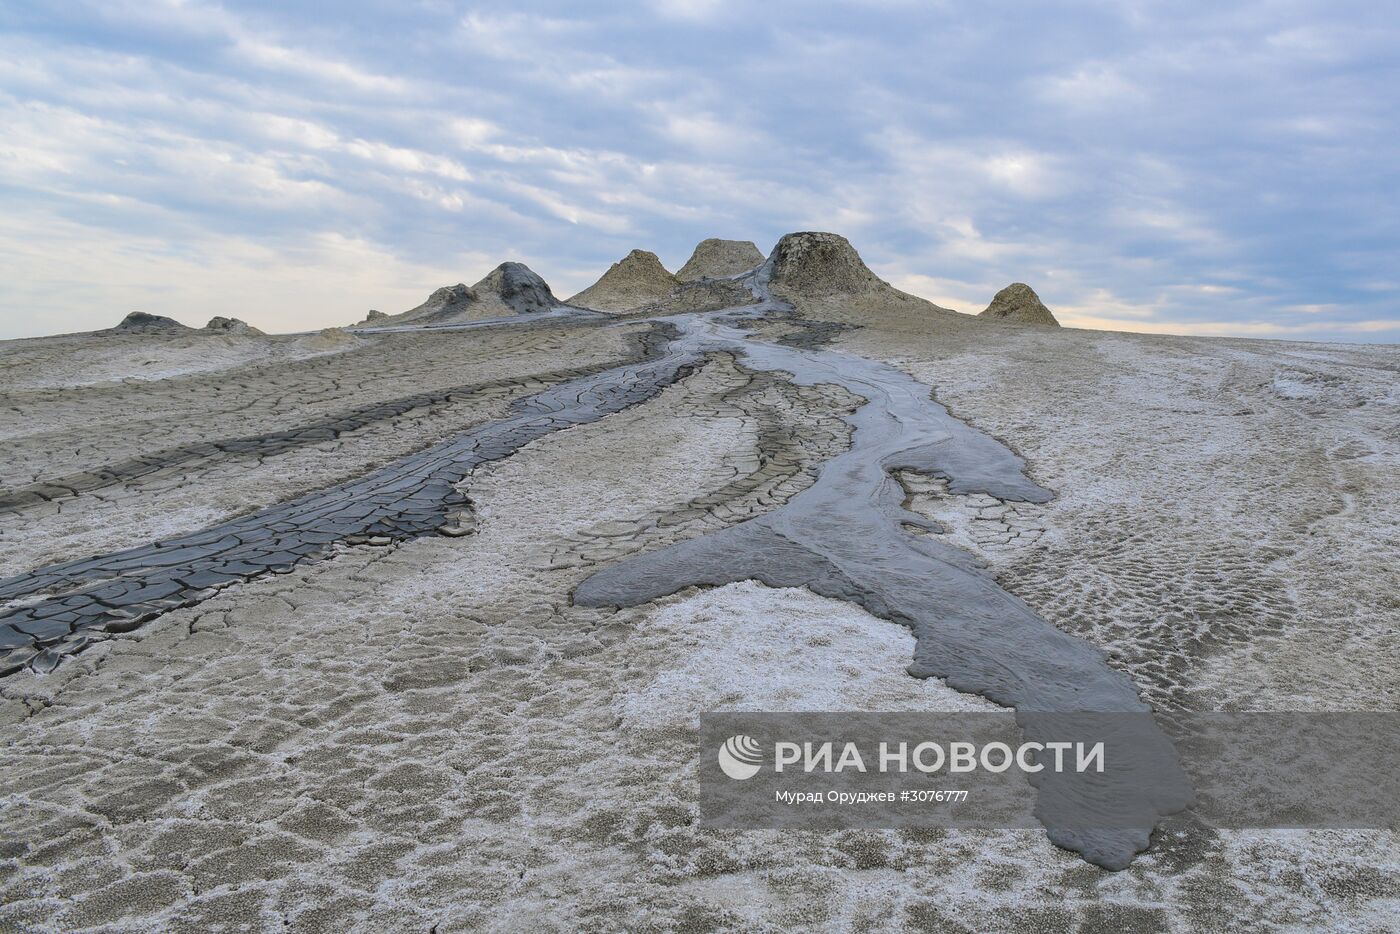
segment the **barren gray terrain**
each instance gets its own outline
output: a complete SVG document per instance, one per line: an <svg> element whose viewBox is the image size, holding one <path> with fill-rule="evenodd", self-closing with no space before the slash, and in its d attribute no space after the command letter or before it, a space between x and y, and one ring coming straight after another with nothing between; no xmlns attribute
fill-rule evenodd
<svg viewBox="0 0 1400 934"><path fill-rule="evenodd" d="M1400 701L1400 573L1393 532L1400 515L1400 350L1392 347L1151 336L1075 330L957 314L889 288L832 235L792 235L756 275L732 268L750 245L707 241L670 293L621 273L570 300L610 316L505 301L492 278L391 328L296 336L101 333L0 343L0 652L0 930L204 931L733 930L1203 931L1392 929L1400 903L1400 849L1393 831L1215 831L1179 812L1126 841L1052 841L1053 831L711 831L697 827L695 737L701 712L720 710L990 710L1082 679L1118 710L1394 710ZM870 551L913 564L917 593L866 561ZM854 549L824 539L816 517L840 516Z"/></svg>

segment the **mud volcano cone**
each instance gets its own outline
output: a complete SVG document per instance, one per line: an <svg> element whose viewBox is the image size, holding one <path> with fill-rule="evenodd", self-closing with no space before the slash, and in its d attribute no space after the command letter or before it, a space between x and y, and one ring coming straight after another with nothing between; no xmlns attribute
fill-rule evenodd
<svg viewBox="0 0 1400 934"><path fill-rule="evenodd" d="M180 333L194 330L168 317L135 311L128 314L120 323L110 330L114 332L125 333Z"/></svg>
<svg viewBox="0 0 1400 934"><path fill-rule="evenodd" d="M696 246L690 258L676 274L676 279L682 282L692 281L703 278L722 278L746 272L762 264L765 258L753 242L710 238L702 241Z"/></svg>
<svg viewBox="0 0 1400 934"><path fill-rule="evenodd" d="M786 235L776 245L770 258L772 269L770 283L775 294L821 295L854 294L892 288L869 269L849 242L838 234L823 232L799 232Z"/></svg>
<svg viewBox="0 0 1400 934"><path fill-rule="evenodd" d="M471 288L478 301L486 305L499 305L508 310L502 313L531 314L549 311L559 304L545 280L524 264L516 262L504 262Z"/></svg>
<svg viewBox="0 0 1400 934"><path fill-rule="evenodd" d="M239 319L220 316L216 316L210 320L203 330L212 333L251 336L261 336L265 333Z"/></svg>
<svg viewBox="0 0 1400 934"><path fill-rule="evenodd" d="M656 254L642 250L632 250L627 256L613 266L592 286L569 299L567 304L602 311L627 311L664 298L678 285L678 279L665 269Z"/></svg>
<svg viewBox="0 0 1400 934"><path fill-rule="evenodd" d="M1024 324L1053 327L1060 327L1059 323L1029 285L1017 282L1009 285L998 292L989 305L979 316Z"/></svg>
<svg viewBox="0 0 1400 934"><path fill-rule="evenodd" d="M461 323L488 318L541 313L555 308L559 304L547 283L527 266L517 262L504 262L470 288L462 283L437 289L421 305L400 314L391 316L373 311L360 325L374 327L409 324L420 325L440 325Z"/></svg>

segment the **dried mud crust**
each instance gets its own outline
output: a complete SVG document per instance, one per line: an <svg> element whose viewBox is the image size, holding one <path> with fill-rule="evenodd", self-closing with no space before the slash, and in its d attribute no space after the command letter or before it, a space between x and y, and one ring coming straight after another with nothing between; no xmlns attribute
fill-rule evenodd
<svg viewBox="0 0 1400 934"><path fill-rule="evenodd" d="M800 314L793 312L782 316L738 323L745 329L760 339L799 349L821 349L829 346L844 332L855 329L860 325L804 318Z"/></svg>
<svg viewBox="0 0 1400 934"><path fill-rule="evenodd" d="M307 334L267 336L253 329L244 330L235 326L197 330L178 326L176 330L130 331L117 328L95 332L7 341L0 345L0 384L6 391L50 389L120 383L130 385L262 365L288 366L309 358L353 351L362 343L350 333L334 328Z"/></svg>
<svg viewBox="0 0 1400 934"><path fill-rule="evenodd" d="M441 439L507 416L510 402L537 392L580 371L524 375L473 387L457 387L446 398L335 433L334 438L306 440L289 431L289 443L274 435L265 443L235 446L229 451L212 441L215 452L203 453L197 445L193 455L136 477L77 496L23 508L18 515L0 516L0 578L58 562L75 555L108 553L183 534L300 496L305 490L346 482L397 458L427 448Z"/></svg>
<svg viewBox="0 0 1400 934"><path fill-rule="evenodd" d="M67 660L47 676L23 673L0 684L0 930L514 930L526 919L544 929L1134 931L1389 929L1400 888L1400 847L1393 832L1208 832L1170 821L1131 868L1106 874L1051 846L1040 832L711 833L695 828L695 715L714 709L975 709L980 700L905 675L913 638L845 603L742 583L619 612L573 607L568 595L609 556L703 533L800 491L812 461L844 445L831 419L850 399L815 395L715 358L697 374L614 416L544 436L468 477L475 532L362 547L218 594ZM1035 506L948 494L939 483L903 475L909 505L942 522L946 537L990 562L1001 584L1058 626L1107 649L1165 715L1195 706L1270 709L1396 709L1399 595L1392 531L1400 511L1399 361L1394 350L1043 332L972 321L878 289L859 298L799 298L805 319L862 326L832 334L837 348L894 363L932 386L954 414L1014 445L1058 499ZM372 356L335 371L347 390L300 397L273 372L253 382L207 378L198 394L154 383L152 433L178 426L161 446L192 443L201 422L234 425L220 438L284 429L369 403L477 381L608 357L620 332L578 330L543 352L546 333L383 336ZM52 435L22 440L20 455L73 471L130 457L140 395L107 386L103 412L85 413L55 395ZM268 475L313 453L315 445L268 458L241 487L237 469L202 468L171 490L148 478L18 517L37 540L113 491L123 518L226 484L253 498L273 488ZM349 460L390 439L393 418L336 439ZM420 423L425 435L487 412L466 401ZM208 397L227 390L261 407L245 417ZM331 476L332 465L306 463L306 476Z"/></svg>
<svg viewBox="0 0 1400 934"><path fill-rule="evenodd" d="M0 512L19 512L27 508L52 503L135 481L159 473L170 473L177 469L187 474L200 466L233 458L265 459L305 447L336 442L343 436L426 409L441 409L469 402L508 398L539 390L552 383L595 373L607 367L602 364L592 367L502 378L488 382L457 386L364 405L281 431L228 439L217 439L150 452L136 458L46 480L11 491L0 492Z"/></svg>
<svg viewBox="0 0 1400 934"><path fill-rule="evenodd" d="M910 471L899 471L896 478L905 491L907 508L944 526L937 534L951 535L961 547L985 557L990 552L1012 551L1035 544L1049 532L1044 504L1005 501L984 493L966 494L949 493L947 480ZM928 530L910 528L911 534L931 534Z"/></svg>
<svg viewBox="0 0 1400 934"><path fill-rule="evenodd" d="M384 447L384 460L403 450L399 435L447 414L450 409L495 396L510 396L513 380L532 387L555 375L596 371L629 355L646 324L606 330L579 328L572 338L578 353L560 353L571 338L543 328L532 337L496 332L377 336L366 350L332 360L315 360L278 368L251 368L230 374L163 381L152 385L70 389L60 393L6 393L9 406L0 417L0 431L8 434L2 451L8 511L25 510L25 521L53 513L44 502L68 499L74 491L105 497L142 482L156 483L196 466L241 462L248 478L266 477L256 466L272 455L283 465L291 451L334 452L357 438L376 437ZM18 528L18 519L0 513L0 535ZM237 492L247 483L215 484L213 493ZM300 492L318 481L295 470ZM351 460L345 467L363 470L372 452Z"/></svg>
<svg viewBox="0 0 1400 934"><path fill-rule="evenodd" d="M897 361L909 372L934 385L951 411L997 437L1013 440L1038 479L1058 491L1057 499L1042 507L1015 506L984 524L988 504L940 494L914 504L939 519L942 506L961 516L964 542L992 564L999 582L1057 625L1103 646L1161 712L1198 709L1392 709L1400 698L1399 635L1386 623L1400 604L1400 569L1385 559L1382 527L1400 513L1400 491L1385 478L1400 466L1400 405L1394 349L1062 332L1000 335L993 348L964 328L945 329L918 339L896 309L872 307L869 326L839 335L836 348ZM809 302L798 304L802 314L821 315Z"/></svg>
<svg viewBox="0 0 1400 934"><path fill-rule="evenodd" d="M270 506L254 513L132 549L56 564L0 581L0 599L7 601L0 624L0 674L10 674L24 666L43 671L113 633L127 632L173 608L201 603L215 590L269 573L284 573L303 561L327 557L339 547L365 541L379 545L432 533L466 534L470 501L451 486L480 464L512 455L522 446L552 432L614 414L648 398L685 373L692 361L664 350L664 341L636 340L632 363L560 382L513 401L504 419L481 425L350 481Z"/></svg>
<svg viewBox="0 0 1400 934"><path fill-rule="evenodd" d="M530 543L594 523L599 512L668 510L698 490L722 488L730 478L721 463L755 444L756 429L735 419L697 419L690 414L695 395L682 385L647 411L602 423L592 439L544 440L485 483L481 537L353 551L332 563L300 570L168 615L137 639L99 648L49 677L6 686L5 721L12 740L27 734L34 746L11 742L0 772L22 802L5 819L4 919L74 928L136 918L149 925L168 913L172 929L197 929L213 920L291 918L300 930L353 921L385 883L435 867L402 895L423 902L409 917L462 914L460 848L476 846L469 825L494 826L548 803L557 755L544 747L512 751L507 707L544 698L522 680L543 661L560 679L560 703L595 666L579 662L614 647L600 663L621 673L632 624L566 607L573 575L536 570ZM516 870L502 864L468 885L483 915L515 888ZM108 851L132 855L116 875L91 869ZM540 493L553 499L551 526L535 523ZM404 919L372 904L369 914L396 931ZM626 462L608 460L619 446L638 452ZM512 774L533 798L515 800ZM79 810L55 805L76 792ZM493 844L472 859L504 856Z"/></svg>
<svg viewBox="0 0 1400 934"><path fill-rule="evenodd" d="M526 374L587 367L617 360L629 353L629 334L647 329L645 325L615 327L565 326L461 332L389 333L366 339L359 350L274 365L258 365L137 384L109 384L41 389L11 388L0 383L5 405L0 406L0 467L8 489L139 457L154 451L217 439L261 435L298 429L311 422L388 400Z"/></svg>
<svg viewBox="0 0 1400 934"><path fill-rule="evenodd" d="M721 359L633 410L541 440L471 478L479 523L476 535L346 551L338 560L263 579L77 657L52 674L0 684L6 745L0 764L0 923L21 929L209 931L222 925L301 932L514 930L525 917L544 930L777 930L806 928L1136 931L1218 931L1381 921L1397 886L1393 836L1363 833L1230 834L1207 840L1169 835L1124 873L1104 874L1050 845L1039 832L850 831L835 833L712 832L695 827L694 718L698 711L756 704L766 709L964 709L976 700L902 674L914 642L902 628L810 594L739 585L620 614L571 607L566 597L588 570L541 561L534 548L565 550L605 514L640 523L724 491L739 478L729 466L757 457L764 446L760 412L777 387L762 386Z"/></svg>
<svg viewBox="0 0 1400 934"><path fill-rule="evenodd" d="M1217 650L1282 635L1297 610L1280 577L1269 570L1267 559L1253 561L1241 549L1200 541L1187 558L1162 554L1156 534L1116 527L1103 520L1090 523L1086 532L1096 544L1075 553L1077 560L1092 564L1101 583L1082 591L1079 581L1067 582L1071 561L1056 554L1063 546L1063 530L1051 531L1054 521L1045 505L1006 502L984 494L950 495L942 482L907 474L901 477L912 510L945 525L945 531L957 544L999 567L998 582L1056 619L1073 618L1072 626L1082 634L1092 626L1095 644L1108 646L1114 666L1130 672L1137 686L1164 717L1200 706L1191 689L1197 683L1198 670ZM1122 631L1123 619L1145 611L1130 633ZM1190 530L1177 529L1174 539L1190 541Z"/></svg>
<svg viewBox="0 0 1400 934"><path fill-rule="evenodd" d="M550 553L550 565L557 567L601 566L643 550L721 530L778 507L811 484L821 464L849 446L851 428L840 416L856 409L859 399L834 386L797 387L770 373L754 373L741 369L730 354L718 354L692 382L691 390L700 395L693 411L697 418L728 424L756 437L756 447L721 462L730 479L724 485L662 512L629 521L608 520L587 528Z"/></svg>

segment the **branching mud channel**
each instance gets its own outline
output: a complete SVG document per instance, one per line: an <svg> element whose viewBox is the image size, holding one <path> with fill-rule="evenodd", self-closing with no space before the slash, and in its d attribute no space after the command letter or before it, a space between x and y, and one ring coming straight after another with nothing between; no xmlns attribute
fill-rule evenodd
<svg viewBox="0 0 1400 934"><path fill-rule="evenodd" d="M946 479L951 494L986 494L1005 501L1044 503L1052 494L1026 477L1022 460L1005 446L952 417L925 385L890 365L827 350L795 348L758 340L742 328L748 319L788 314L793 309L767 295L765 269L744 277L756 304L719 311L655 318L653 338L636 358L609 370L568 380L513 404L511 414L347 482L198 532L134 549L57 565L0 581L0 671L50 670L67 655L112 632L127 631L173 608L195 604L222 588L329 555L342 544L384 544L430 534L465 534L470 528L470 500L457 487L481 464L510 456L529 443L561 430L597 421L650 399L713 353L731 353L748 369L774 373L802 386L837 385L865 401L847 419L853 430L851 448L822 465L815 483L772 512L708 535L624 560L585 579L573 596L578 605L635 606L693 586L717 586L752 578L774 587L805 587L820 595L845 600L912 629L918 642L910 674L944 679L950 686L1016 709L1028 739L1035 740L1042 712L1149 713L1129 677L1110 668L1100 650L1053 627L1000 587L970 553L911 527L938 532L937 524L906 510L894 471L915 471ZM1143 716L1124 720L1147 725L1117 743L1134 752L1116 757L1102 776L1048 775L1039 779L1037 812L1055 842L1104 867L1121 868L1146 846L1158 818L1188 806L1192 794L1169 741ZM1102 821L1068 820L1088 805Z"/></svg>

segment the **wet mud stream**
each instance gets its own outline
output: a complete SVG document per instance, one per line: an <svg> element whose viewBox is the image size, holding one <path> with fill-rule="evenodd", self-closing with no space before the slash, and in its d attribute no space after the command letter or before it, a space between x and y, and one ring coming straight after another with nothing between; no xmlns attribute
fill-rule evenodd
<svg viewBox="0 0 1400 934"><path fill-rule="evenodd" d="M221 588L329 555L342 544L395 542L433 533L460 534L456 516L470 505L457 487L474 469L562 429L589 424L650 399L713 353L734 353L746 368L783 374L798 385L836 384L865 400L847 419L853 429L851 450L822 464L814 484L769 513L711 534L625 560L593 574L576 589L575 603L596 606L634 606L684 589L754 579L773 587L801 587L862 606L874 615L909 626L918 640L910 674L943 679L952 687L1015 709L1026 740L1051 739L1054 711L1133 715L1115 721L1115 749L1106 773L1092 776L1038 773L1036 813L1055 842L1106 868L1121 868L1146 847L1157 820L1190 804L1191 790L1170 743L1157 728L1128 676L1112 669L1100 649L1058 630L1000 587L972 555L931 535L914 535L909 526L938 531L936 524L905 510L894 471L911 470L945 478L952 494L984 493L1008 501L1045 502L1052 494L1025 477L1023 461L1001 443L952 417L921 382L886 364L827 350L805 349L754 340L743 328L745 320L792 313L791 307L768 296L764 267L744 278L757 303L739 309L660 317L651 346L641 359L559 384L513 403L511 414L348 482L172 540L54 566L0 581L0 675L28 667L43 672L106 633L128 631L173 608L196 604Z"/></svg>

